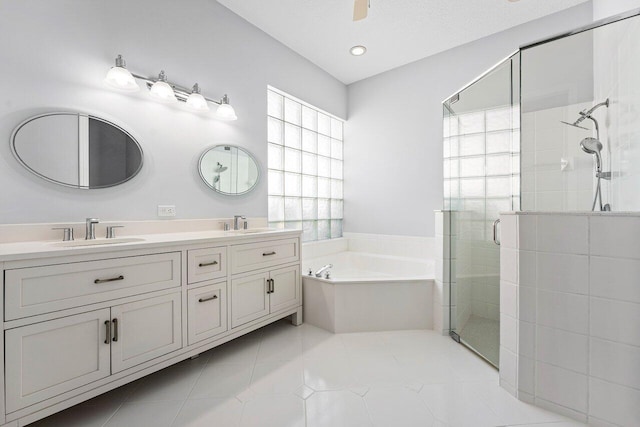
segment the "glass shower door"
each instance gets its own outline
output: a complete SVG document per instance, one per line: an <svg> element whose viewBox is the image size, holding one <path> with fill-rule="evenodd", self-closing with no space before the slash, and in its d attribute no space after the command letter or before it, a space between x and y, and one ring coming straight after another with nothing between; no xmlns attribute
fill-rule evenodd
<svg viewBox="0 0 640 427"><path fill-rule="evenodd" d="M494 225L501 212L519 209L519 79L514 77L519 71L519 55L515 55L493 69L444 103L444 160L445 210L451 210L450 251L450 288L451 304L450 319L451 335L497 367L499 363L499 313L500 263L499 246L494 240Z"/></svg>

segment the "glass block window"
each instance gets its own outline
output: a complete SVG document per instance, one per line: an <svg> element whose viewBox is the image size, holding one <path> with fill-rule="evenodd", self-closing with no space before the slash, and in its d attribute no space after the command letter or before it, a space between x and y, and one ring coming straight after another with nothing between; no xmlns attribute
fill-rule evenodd
<svg viewBox="0 0 640 427"><path fill-rule="evenodd" d="M271 87L268 90L268 219L270 227L284 229L302 229L304 242L342 237L343 207L343 121L327 113Z"/></svg>

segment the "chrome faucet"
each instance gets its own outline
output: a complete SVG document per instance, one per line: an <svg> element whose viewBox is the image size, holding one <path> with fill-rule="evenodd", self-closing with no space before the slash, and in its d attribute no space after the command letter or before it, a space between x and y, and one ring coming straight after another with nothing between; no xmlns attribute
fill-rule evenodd
<svg viewBox="0 0 640 427"><path fill-rule="evenodd" d="M99 223L99 219L95 218L87 218L86 221L86 229L85 240L92 240L96 238L95 235L95 225Z"/></svg>
<svg viewBox="0 0 640 427"><path fill-rule="evenodd" d="M240 230L239 223L239 219L246 220L246 217L241 215L235 215L234 218L234 230Z"/></svg>
<svg viewBox="0 0 640 427"><path fill-rule="evenodd" d="M329 269L333 267L333 264L327 264L315 272L315 276L319 278L322 276L322 273Z"/></svg>

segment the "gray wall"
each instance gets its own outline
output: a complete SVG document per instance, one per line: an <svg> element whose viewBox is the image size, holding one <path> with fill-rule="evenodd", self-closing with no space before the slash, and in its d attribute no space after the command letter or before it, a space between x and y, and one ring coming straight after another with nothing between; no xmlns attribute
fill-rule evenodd
<svg viewBox="0 0 640 427"><path fill-rule="evenodd" d="M593 0L593 16L594 20L598 20L622 13L634 9L640 8L640 0Z"/></svg>
<svg viewBox="0 0 640 427"><path fill-rule="evenodd" d="M345 232L353 232L429 236L434 236L434 210L442 208L443 200L442 177L442 100L524 44L592 22L593 5L589 2L567 10L461 46L353 84L348 87L349 105L349 122L345 132Z"/></svg>
<svg viewBox="0 0 640 427"><path fill-rule="evenodd" d="M0 84L0 223L18 223L79 221L90 215L109 220L155 219L158 204L176 204L178 218L209 218L244 214L254 217L267 215L267 189L266 178L249 195L233 198L218 195L201 182L196 167L198 157L208 146L224 143L240 145L255 154L266 177L266 96L268 83L340 117L346 117L347 90L345 85L212 0L173 1L169 0L2 0L0 4L0 49L4 70ZM42 111L75 110L90 113L117 123L138 139L145 153L145 164L140 174L128 183L111 189L97 190L77 190L60 187L37 178L21 168L10 152L9 141L13 128L24 119ZM239 117L239 121L226 123L151 101L146 90L133 95L114 92L103 85L102 81L118 52L123 54L132 72L152 76L165 69L170 80L187 87L198 81L205 95L216 98L228 93Z"/></svg>

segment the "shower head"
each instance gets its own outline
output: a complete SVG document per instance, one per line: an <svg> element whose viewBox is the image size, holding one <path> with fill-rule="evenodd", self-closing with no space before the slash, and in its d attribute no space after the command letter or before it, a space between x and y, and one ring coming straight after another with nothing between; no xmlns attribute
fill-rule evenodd
<svg viewBox="0 0 640 427"><path fill-rule="evenodd" d="M586 130L590 130L588 128L581 126L577 123L579 123L583 120L582 116L581 118L577 120L580 120L573 123L570 123L565 121L561 121L561 123L578 128Z"/></svg>
<svg viewBox="0 0 640 427"><path fill-rule="evenodd" d="M589 137L584 139L580 142L580 146L585 153L591 154L596 156L596 167L598 171L601 171L601 157L600 153L603 147L602 143L595 138Z"/></svg>
<svg viewBox="0 0 640 427"><path fill-rule="evenodd" d="M217 165L215 169L213 170L217 173L220 173L226 171L227 169L227 167L222 165L220 162L217 162Z"/></svg>

